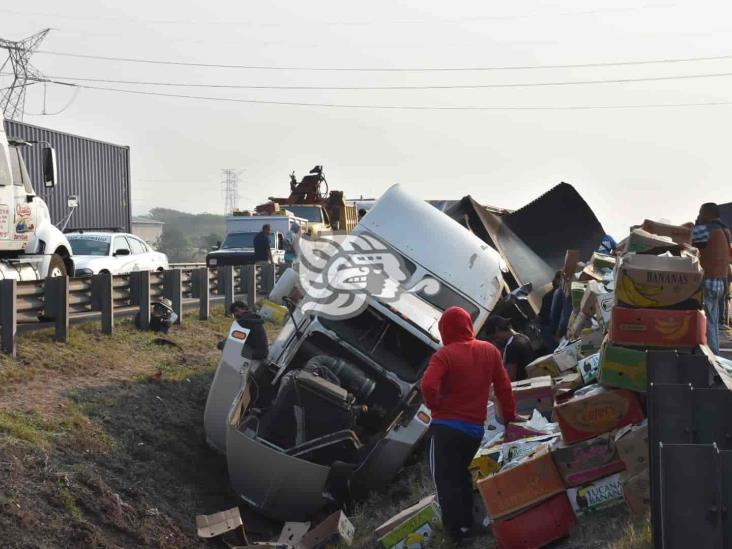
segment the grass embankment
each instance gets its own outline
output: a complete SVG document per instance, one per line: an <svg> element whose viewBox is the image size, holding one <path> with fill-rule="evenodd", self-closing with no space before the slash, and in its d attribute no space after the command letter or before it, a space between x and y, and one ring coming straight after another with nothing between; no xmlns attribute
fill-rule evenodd
<svg viewBox="0 0 732 549"><path fill-rule="evenodd" d="M174 328L162 345L157 335L136 331L129 321L120 322L113 337L103 336L96 325L73 326L68 344L53 343L51 332L35 332L20 335L18 359L0 358L0 547L133 547L144 546L197 547L205 545L194 536L194 514L214 512L237 503L228 490L225 461L205 447L202 426L202 413L211 377L219 357L215 345L228 327L230 320L220 314L205 322L184 320L183 326Z"/></svg>

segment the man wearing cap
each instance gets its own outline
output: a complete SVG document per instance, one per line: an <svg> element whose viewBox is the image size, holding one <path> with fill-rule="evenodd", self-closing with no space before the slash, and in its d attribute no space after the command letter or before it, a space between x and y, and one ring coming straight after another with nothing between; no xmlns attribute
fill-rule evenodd
<svg viewBox="0 0 732 549"><path fill-rule="evenodd" d="M509 319L499 316L492 316L486 321L484 330L488 340L502 350L502 360L512 382L526 379L526 366L534 360L534 352L529 337L513 330Z"/></svg>
<svg viewBox="0 0 732 549"><path fill-rule="evenodd" d="M431 358L421 383L421 390L425 404L430 408L432 419L430 430L429 464L435 484L446 530L451 539L458 543L472 532L472 479L468 468L483 438L489 395L493 387L505 419L510 422L516 418L516 407L511 385L502 363L499 351L488 342L475 339L471 316L461 307L450 307L443 314L438 324L443 346Z"/></svg>

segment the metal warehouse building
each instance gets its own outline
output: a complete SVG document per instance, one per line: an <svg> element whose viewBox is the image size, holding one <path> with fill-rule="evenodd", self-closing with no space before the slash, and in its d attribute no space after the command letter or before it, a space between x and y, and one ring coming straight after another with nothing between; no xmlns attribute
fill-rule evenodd
<svg viewBox="0 0 732 549"><path fill-rule="evenodd" d="M66 229L102 229L131 231L130 148L40 127L17 121L4 121L7 137L49 142L56 150L58 167L57 187L50 189L44 188L42 184L41 147L22 147L21 152L24 158L36 192L48 205L53 223L57 223L69 213L68 200L69 196L78 196L78 206L71 217Z"/></svg>

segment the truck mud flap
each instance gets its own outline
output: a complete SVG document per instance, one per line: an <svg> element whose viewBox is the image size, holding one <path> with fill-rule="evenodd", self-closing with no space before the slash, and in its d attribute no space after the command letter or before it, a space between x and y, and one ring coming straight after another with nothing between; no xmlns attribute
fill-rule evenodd
<svg viewBox="0 0 732 549"><path fill-rule="evenodd" d="M499 251L506 261L516 287L530 282L533 288L529 300L536 311L540 309L541 299L548 288L555 272L563 267L566 249L578 249L581 257L589 257L601 242L605 232L593 211L575 189L567 183L560 183L532 202L518 210L505 214L500 210L486 208L467 195L445 213L466 227Z"/></svg>
<svg viewBox="0 0 732 549"><path fill-rule="evenodd" d="M659 476L661 481L659 518L655 547L663 549L686 549L690 547L710 547L732 548L732 522L728 511L732 505L732 452L719 450L715 444L704 445L700 444L684 445L660 443L659 452Z"/></svg>

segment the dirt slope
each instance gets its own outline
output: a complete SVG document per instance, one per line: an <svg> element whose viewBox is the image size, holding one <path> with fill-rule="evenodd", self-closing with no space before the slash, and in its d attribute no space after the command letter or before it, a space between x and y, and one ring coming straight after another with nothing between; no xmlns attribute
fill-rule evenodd
<svg viewBox="0 0 732 549"><path fill-rule="evenodd" d="M222 315L208 322L187 322L168 337L180 347L156 344L154 335L136 332L129 323L122 323L113 339L102 336L94 325L72 328L72 340L66 345L52 343L50 333L35 333L21 336L18 360L0 359L0 547L205 547L195 536L192 520L197 513L217 511L237 504L228 487L225 460L206 448L202 428L202 410L218 355L215 345L229 323Z"/></svg>

